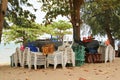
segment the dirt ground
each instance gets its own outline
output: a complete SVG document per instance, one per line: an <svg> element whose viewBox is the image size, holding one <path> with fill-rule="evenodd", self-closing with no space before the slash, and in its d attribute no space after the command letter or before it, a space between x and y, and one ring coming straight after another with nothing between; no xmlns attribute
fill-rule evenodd
<svg viewBox="0 0 120 80"><path fill-rule="evenodd" d="M30 70L28 68L16 67L11 67L8 65L0 65L0 80L120 80L120 58L116 58L114 62L110 63L109 62L107 63L86 63L82 66L78 67L67 67L63 69L61 67L57 67L57 69L55 70L51 67L46 69L42 68L35 70L34 69Z"/></svg>

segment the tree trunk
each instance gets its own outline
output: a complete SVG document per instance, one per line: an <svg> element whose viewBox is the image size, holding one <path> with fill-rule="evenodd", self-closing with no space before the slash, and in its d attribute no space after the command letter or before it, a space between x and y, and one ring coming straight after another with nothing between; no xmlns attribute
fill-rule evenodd
<svg viewBox="0 0 120 80"><path fill-rule="evenodd" d="M0 41L1 43L2 33L3 26L5 13L6 12L7 6L8 1L6 0L2 0L0 6Z"/></svg>
<svg viewBox="0 0 120 80"><path fill-rule="evenodd" d="M106 14L110 11L106 10L105 13L106 13L105 16L107 20L106 19L105 26L106 24L105 29L106 33L111 45L113 46L114 49L115 47L114 42L114 38L113 40L112 36L109 23L111 22L109 22L110 16L111 15Z"/></svg>
<svg viewBox="0 0 120 80"><path fill-rule="evenodd" d="M80 14L80 8L84 1L85 0L69 0L70 7L71 11L71 21L73 28L73 38L75 42L79 42L80 40L80 27L81 23Z"/></svg>
<svg viewBox="0 0 120 80"><path fill-rule="evenodd" d="M114 42L114 38L113 40L112 35L109 27L106 27L105 29L107 34L108 40L109 38L110 43L113 47L114 49L115 47Z"/></svg>

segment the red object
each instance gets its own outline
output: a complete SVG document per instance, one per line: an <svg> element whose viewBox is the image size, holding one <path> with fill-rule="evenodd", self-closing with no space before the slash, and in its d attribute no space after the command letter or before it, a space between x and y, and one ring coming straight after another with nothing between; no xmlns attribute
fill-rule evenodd
<svg viewBox="0 0 120 80"><path fill-rule="evenodd" d="M88 36L88 39L92 39L92 36Z"/></svg>
<svg viewBox="0 0 120 80"><path fill-rule="evenodd" d="M22 45L20 48L21 51L24 51L25 47Z"/></svg>
<svg viewBox="0 0 120 80"><path fill-rule="evenodd" d="M93 38L91 37L93 36L88 36L88 40L86 37L83 37L83 42L87 43L85 42L91 42Z"/></svg>
<svg viewBox="0 0 120 80"><path fill-rule="evenodd" d="M86 37L83 37L83 42L87 42L87 41Z"/></svg>
<svg viewBox="0 0 120 80"><path fill-rule="evenodd" d="M107 46L111 43L110 42L108 38L105 42L105 43Z"/></svg>

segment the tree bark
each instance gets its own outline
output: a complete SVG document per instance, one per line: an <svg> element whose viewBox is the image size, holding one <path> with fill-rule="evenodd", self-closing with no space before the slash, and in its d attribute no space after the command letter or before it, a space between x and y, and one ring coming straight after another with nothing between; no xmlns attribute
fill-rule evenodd
<svg viewBox="0 0 120 80"><path fill-rule="evenodd" d="M105 29L106 33L111 45L114 47L112 48L115 48L114 41L114 40L112 36L109 23L111 23L109 21L110 15L106 14L110 11L106 10L105 13L106 13L105 16L107 19L105 23Z"/></svg>
<svg viewBox="0 0 120 80"><path fill-rule="evenodd" d="M114 38L113 40L112 35L109 27L107 25L106 29L105 27L106 33L111 45L113 46L114 49L115 47L114 42Z"/></svg>
<svg viewBox="0 0 120 80"><path fill-rule="evenodd" d="M71 11L71 21L73 28L73 38L75 42L79 42L80 40L80 27L81 23L80 14L80 8L84 1L85 0L69 0L70 7Z"/></svg>
<svg viewBox="0 0 120 80"><path fill-rule="evenodd" d="M0 6L0 41L1 43L2 33L3 25L4 21L4 17L6 12L8 0L2 0Z"/></svg>

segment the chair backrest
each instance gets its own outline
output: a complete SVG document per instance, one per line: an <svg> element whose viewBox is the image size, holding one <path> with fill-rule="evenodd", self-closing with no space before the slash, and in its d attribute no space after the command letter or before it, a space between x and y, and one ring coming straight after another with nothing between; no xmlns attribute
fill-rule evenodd
<svg viewBox="0 0 120 80"><path fill-rule="evenodd" d="M30 54L27 53L30 53L30 48L26 47L24 50L23 55L23 61L22 59L23 63L22 63L24 67L25 63L26 65L29 59Z"/></svg>
<svg viewBox="0 0 120 80"><path fill-rule="evenodd" d="M69 60L75 53L74 53L72 48L70 47L66 47L65 49L65 53L67 56Z"/></svg>
<svg viewBox="0 0 120 80"><path fill-rule="evenodd" d="M16 50L17 55L18 59L18 60L21 66L22 60L22 53L19 47L17 47Z"/></svg>
<svg viewBox="0 0 120 80"><path fill-rule="evenodd" d="M98 51L99 54L101 54L101 60L104 61L105 59L106 46L101 46L103 45L99 46Z"/></svg>
<svg viewBox="0 0 120 80"><path fill-rule="evenodd" d="M65 46L62 45L58 47L58 51L65 51Z"/></svg>
<svg viewBox="0 0 120 80"><path fill-rule="evenodd" d="M115 59L115 52L114 48L110 45L109 44L106 48L105 55L105 64L108 59L110 62Z"/></svg>

